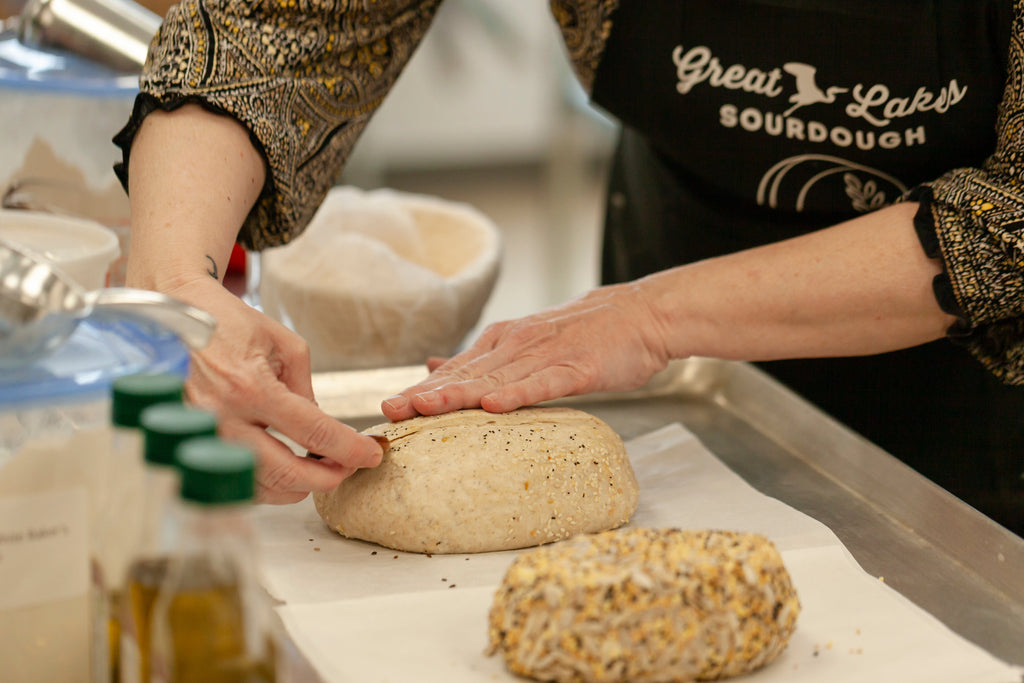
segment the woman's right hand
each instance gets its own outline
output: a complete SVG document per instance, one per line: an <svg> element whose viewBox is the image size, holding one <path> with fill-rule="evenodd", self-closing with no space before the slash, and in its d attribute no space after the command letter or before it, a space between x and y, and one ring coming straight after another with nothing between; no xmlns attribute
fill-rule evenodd
<svg viewBox="0 0 1024 683"><path fill-rule="evenodd" d="M209 346L195 353L186 390L193 404L216 412L222 436L246 442L258 452L258 497L263 502L286 503L300 501L311 491L329 491L359 467L375 466L382 458L378 443L335 420L316 407L312 389L308 347L300 337L226 290L215 276L225 268L239 229L265 183L264 160L252 144L247 130L235 120L192 104L168 112L154 111L145 118L131 146L130 167L131 236L127 272L127 285L156 290L211 313L218 323ZM287 444L267 431L268 426L323 459L298 457Z"/></svg>
<svg viewBox="0 0 1024 683"><path fill-rule="evenodd" d="M257 475L259 501L273 503L290 503L303 500L310 491L330 491L359 467L373 467L380 463L382 448L373 440L327 415L317 407L312 389L308 347L303 339L276 321L245 303L215 280L201 276L164 292L168 295L207 311L217 320L217 329L208 347L192 353L192 364L186 387L189 400L195 405L218 414L220 435L246 443L257 451L259 463ZM297 456L289 446L266 430L269 426L311 452L324 457L318 459Z"/></svg>

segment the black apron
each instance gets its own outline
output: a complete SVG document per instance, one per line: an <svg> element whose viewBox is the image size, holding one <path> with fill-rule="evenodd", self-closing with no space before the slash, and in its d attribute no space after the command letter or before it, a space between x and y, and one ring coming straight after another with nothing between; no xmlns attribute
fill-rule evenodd
<svg viewBox="0 0 1024 683"><path fill-rule="evenodd" d="M596 75L592 100L624 123L609 183L601 278L607 283L630 280L654 271L791 237L830 225L893 202L909 188L959 166L978 166L994 149L996 112L1004 88L1012 6L1011 0L623 0L612 18L612 31ZM913 349L867 357L781 361L758 365L824 410L1000 523L1024 536L1024 389L1001 384L962 348L942 339Z"/></svg>

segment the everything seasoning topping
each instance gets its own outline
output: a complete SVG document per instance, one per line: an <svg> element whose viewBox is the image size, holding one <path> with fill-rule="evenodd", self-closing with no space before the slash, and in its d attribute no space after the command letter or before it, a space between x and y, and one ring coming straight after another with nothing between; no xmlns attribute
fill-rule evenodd
<svg viewBox="0 0 1024 683"><path fill-rule="evenodd" d="M733 532L633 529L583 536L523 554L513 562L496 594L489 618L490 653L501 652L513 673L559 682L621 682L710 680L743 673L766 665L785 649L801 607L777 549L763 536Z"/></svg>

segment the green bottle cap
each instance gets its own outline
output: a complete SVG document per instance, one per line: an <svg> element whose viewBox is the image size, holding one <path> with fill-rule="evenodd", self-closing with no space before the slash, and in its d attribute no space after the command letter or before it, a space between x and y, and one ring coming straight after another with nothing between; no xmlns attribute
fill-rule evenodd
<svg viewBox="0 0 1024 683"><path fill-rule="evenodd" d="M179 403L162 403L145 408L138 419L144 435L144 456L147 463L168 466L175 466L175 453L179 444L190 438L215 436L217 428L216 416L206 411Z"/></svg>
<svg viewBox="0 0 1024 683"><path fill-rule="evenodd" d="M141 412L149 406L161 403L183 401L183 377L171 374L132 374L116 378L112 384L112 423L121 427L138 428Z"/></svg>
<svg viewBox="0 0 1024 683"><path fill-rule="evenodd" d="M184 500L204 504L225 504L251 501L254 497L255 477L255 455L251 449L241 444L220 439L207 437L187 440L178 445L176 458L181 478L181 495Z"/></svg>

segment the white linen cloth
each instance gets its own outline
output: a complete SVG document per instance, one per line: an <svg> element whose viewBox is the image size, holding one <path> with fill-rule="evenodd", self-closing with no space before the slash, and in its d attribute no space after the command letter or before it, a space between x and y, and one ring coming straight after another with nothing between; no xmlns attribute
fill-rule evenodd
<svg viewBox="0 0 1024 683"><path fill-rule="evenodd" d="M794 581L803 608L791 644L778 660L748 677L750 681L822 682L1021 683L1024 670L1004 663L952 631L880 580L865 573L831 530L810 517L751 488L680 424L672 424L626 443L640 486L640 505L629 526L729 529L763 533L775 542ZM293 506L259 508L256 521L261 540L264 586L282 605L277 608L290 636L325 682L369 682L520 680L506 670L500 656L485 657L487 617L494 591L518 551L465 555L424 555L405 553L343 538L326 528L309 499Z"/></svg>

